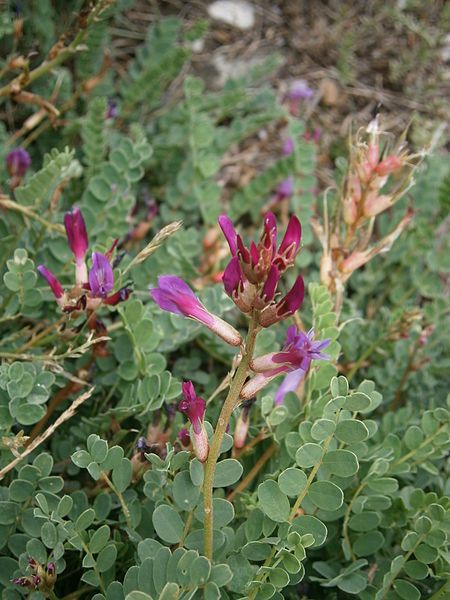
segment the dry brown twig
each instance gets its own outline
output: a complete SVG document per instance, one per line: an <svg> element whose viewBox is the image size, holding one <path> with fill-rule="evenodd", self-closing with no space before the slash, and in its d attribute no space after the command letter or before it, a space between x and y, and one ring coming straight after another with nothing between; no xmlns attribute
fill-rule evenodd
<svg viewBox="0 0 450 600"><path fill-rule="evenodd" d="M0 471L0 480L10 471L40 445L49 438L60 425L72 417L76 413L77 408L89 398L90 398L95 388L91 387L90 389L82 394L73 401L69 408L65 410L51 426L47 428L45 432L30 443L24 451L23 453L18 456L1 470Z"/></svg>

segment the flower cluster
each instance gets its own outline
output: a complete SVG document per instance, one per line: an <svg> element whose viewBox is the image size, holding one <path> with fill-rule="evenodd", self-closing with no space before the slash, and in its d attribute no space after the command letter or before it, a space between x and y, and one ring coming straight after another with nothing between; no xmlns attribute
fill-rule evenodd
<svg viewBox="0 0 450 600"><path fill-rule="evenodd" d="M253 241L247 249L244 244L240 235L238 235L230 219L224 215L219 218L219 223L228 242L232 257L223 274L223 281L225 290L242 312L249 313L255 310L260 311L259 322L261 326L266 327L291 315L301 306L304 296L304 284L301 276L297 277L290 291L280 300L275 299L281 275L294 264L295 258L300 249L301 227L298 217L292 216L280 245L277 250L277 230L275 218L272 213L267 213L264 219L264 230L257 245Z"/></svg>
<svg viewBox="0 0 450 600"><path fill-rule="evenodd" d="M248 399L252 397L262 389L273 379L279 375L288 373L275 395L275 404L282 404L285 396L289 392L295 392L308 371L313 360L328 360L328 356L322 352L330 343L329 339L315 341L313 328L305 334L294 325L288 328L284 345L280 351L267 354L253 359L251 363L251 368L257 374L245 384L241 393L241 398Z"/></svg>
<svg viewBox="0 0 450 600"><path fill-rule="evenodd" d="M91 259L91 267L88 271L86 260L86 256L89 245L85 222L81 212L77 207L65 214L64 221L68 243L75 259L75 285L70 292L66 292L55 275L42 264L37 267L38 272L45 278L51 289L59 306L66 312L70 312L86 308L93 311L102 304L115 305L129 297L131 291L128 287L124 287L114 293L110 294L114 288L114 277L111 258L117 244L117 239L107 253L93 252Z"/></svg>
<svg viewBox="0 0 450 600"><path fill-rule="evenodd" d="M30 556L28 560L28 565L31 571L31 575L18 577L11 580L13 584L28 588L32 590L39 590L45 594L50 592L53 588L57 578L56 571L56 567L54 562L49 562L45 567Z"/></svg>
<svg viewBox="0 0 450 600"><path fill-rule="evenodd" d="M408 183L408 176L396 189L390 190L388 194L383 189L391 175L401 171L411 158L401 145L390 150L387 144L381 151L381 135L377 118L368 125L367 132L369 137L367 141L358 136L355 144L352 148L349 173L347 177L343 205L343 217L347 225L358 226L368 218L376 216L393 205L400 195L404 193L405 187Z"/></svg>
<svg viewBox="0 0 450 600"><path fill-rule="evenodd" d="M208 456L209 447L208 438L204 425L204 418L206 407L206 402L201 398L196 395L192 381L187 381L182 384L183 399L178 406L178 410L187 416L191 424L192 430L192 442L196 456L200 462L205 462ZM183 445L187 446L189 443L189 433L185 427L180 433L180 439Z"/></svg>

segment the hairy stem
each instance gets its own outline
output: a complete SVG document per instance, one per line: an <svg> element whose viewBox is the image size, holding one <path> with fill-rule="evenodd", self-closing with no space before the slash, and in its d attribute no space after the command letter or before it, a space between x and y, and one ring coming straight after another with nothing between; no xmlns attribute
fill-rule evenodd
<svg viewBox="0 0 450 600"><path fill-rule="evenodd" d="M241 362L230 385L229 391L222 407L211 443L205 468L203 489L204 507L204 525L205 529L204 540L204 554L208 559L212 560L213 542L213 483L216 465L220 452L221 444L232 413L239 400L239 396L248 374L249 368L249 364L253 354L256 337L258 331L257 318L257 314L254 312L251 318L245 347Z"/></svg>
<svg viewBox="0 0 450 600"><path fill-rule="evenodd" d="M354 503L359 495L366 485L366 483L361 483L354 493L351 500L348 505L345 515L343 523L343 537L349 551L352 561L355 561L356 559L354 552L353 552L348 531L348 525L350 518L351 513Z"/></svg>

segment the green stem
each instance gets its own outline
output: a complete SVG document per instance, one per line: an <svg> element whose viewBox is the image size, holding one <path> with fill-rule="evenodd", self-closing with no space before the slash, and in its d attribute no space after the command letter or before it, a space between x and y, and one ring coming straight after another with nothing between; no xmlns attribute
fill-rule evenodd
<svg viewBox="0 0 450 600"><path fill-rule="evenodd" d="M210 560L212 559L213 547L213 483L216 464L219 456L223 438L232 413L239 400L239 396L248 374L249 366L253 353L258 330L257 319L257 314L253 313L249 324L249 328L244 353L240 364L231 383L228 394L224 402L211 443L207 461L205 465L203 490L204 506L204 554Z"/></svg>
<svg viewBox="0 0 450 600"><path fill-rule="evenodd" d="M383 593L381 600L385 600L386 597L393 583L403 569L405 565L411 556L425 537L425 534L421 534L413 548L404 555L402 565L394 572L389 580L389 583L381 590Z"/></svg>
<svg viewBox="0 0 450 600"><path fill-rule="evenodd" d="M418 446L406 454L396 461L391 464L391 468L395 466L403 463L413 456L420 450L425 447L440 433L448 426L448 423L445 423L437 429L432 435L427 438Z"/></svg>
<svg viewBox="0 0 450 600"><path fill-rule="evenodd" d="M347 507L343 523L343 537L350 553L351 559L353 561L357 560L353 552L348 532L348 525L352 508L356 499L359 495L366 485L366 482L360 484L358 488L356 489L354 494L350 502Z"/></svg>
<svg viewBox="0 0 450 600"><path fill-rule="evenodd" d="M178 549L179 548L183 547L185 538L186 538L188 534L192 524L193 516L194 512L192 509L188 514L186 520L181 539L178 545Z"/></svg>
<svg viewBox="0 0 450 600"><path fill-rule="evenodd" d="M104 480L113 492L118 498L129 529L133 529L131 519L131 515L127 505L121 492L119 492L113 483L106 474L105 472L102 472L102 476Z"/></svg>
<svg viewBox="0 0 450 600"><path fill-rule="evenodd" d="M105 593L106 595L106 589L96 562L86 543L85 543L80 535L79 534L79 539L85 553L90 557L91 561L93 564L92 568L96 575L99 581L99 586L104 595Z"/></svg>
<svg viewBox="0 0 450 600"><path fill-rule="evenodd" d="M63 62L79 49L78 47L87 35L89 26L111 2L108 0L100 0L91 12L88 18L87 26L79 30L72 42L65 48L58 52L54 58L44 62L30 72L25 76L22 74L15 78L6 85L0 88L0 97L4 96L8 96L22 89L44 75Z"/></svg>

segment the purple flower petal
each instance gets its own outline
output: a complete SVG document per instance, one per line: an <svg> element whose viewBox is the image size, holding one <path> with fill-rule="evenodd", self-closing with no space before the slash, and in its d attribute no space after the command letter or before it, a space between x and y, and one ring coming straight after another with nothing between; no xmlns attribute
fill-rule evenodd
<svg viewBox="0 0 450 600"><path fill-rule="evenodd" d="M79 208L75 207L71 211L66 213L64 217L64 221L68 242L71 250L76 260L77 264L83 263L88 246L88 240L85 222L81 212Z"/></svg>
<svg viewBox="0 0 450 600"><path fill-rule="evenodd" d="M239 258L235 255L229 262L223 273L222 279L224 286L225 291L228 295L232 297L233 293L238 292L240 287L243 282L243 278L242 271L240 265Z"/></svg>
<svg viewBox="0 0 450 600"><path fill-rule="evenodd" d="M298 276L291 289L285 296L277 305L277 313L280 319L286 317L295 313L299 309L303 302L305 292L303 278L300 276Z"/></svg>
<svg viewBox="0 0 450 600"><path fill-rule="evenodd" d="M201 432L206 406L206 402L201 398L196 395L194 387L191 381L183 382L182 387L182 391L184 398L179 404L178 409L187 416L193 427L194 433L198 434Z"/></svg>
<svg viewBox="0 0 450 600"><path fill-rule="evenodd" d="M293 371L286 376L281 384L278 389L275 396L275 404L279 405L283 403L285 395L289 392L295 392L305 375L305 371L298 369Z"/></svg>
<svg viewBox="0 0 450 600"><path fill-rule="evenodd" d="M261 240L264 247L268 249L272 249L273 252L275 252L277 239L277 228L276 221L275 217L272 212L267 212L264 218L264 232Z"/></svg>
<svg viewBox="0 0 450 600"><path fill-rule="evenodd" d="M289 259L296 255L298 251L300 246L301 236L302 231L300 221L294 214L290 219L285 234L278 250L278 254L283 255L287 255Z"/></svg>
<svg viewBox="0 0 450 600"><path fill-rule="evenodd" d="M265 302L270 302L274 298L280 278L281 275L278 269L275 265L272 265L263 288L261 296Z"/></svg>
<svg viewBox="0 0 450 600"><path fill-rule="evenodd" d="M40 274L40 275L44 277L49 285L56 299L61 299L64 295L64 291L58 279L54 276L52 272L43 265L38 265L37 270Z"/></svg>
<svg viewBox="0 0 450 600"><path fill-rule="evenodd" d="M94 252L92 255L92 266L89 272L89 283L91 292L93 297L102 298L106 298L109 292L111 292L114 286L114 277L112 268L106 256L98 252Z"/></svg>
<svg viewBox="0 0 450 600"><path fill-rule="evenodd" d="M237 246L237 236L236 231L232 222L230 218L226 215L221 215L218 220L218 222L227 241L229 245L232 256L236 256Z"/></svg>
<svg viewBox="0 0 450 600"><path fill-rule="evenodd" d="M305 80L300 79L293 82L290 87L288 94L289 99L292 101L297 102L301 100L306 100L311 99L314 95L314 91L310 88Z"/></svg>

